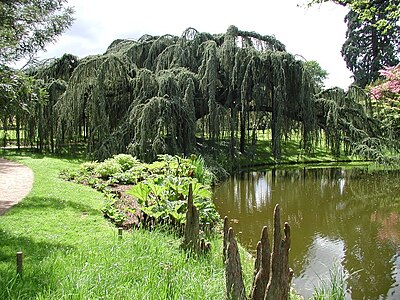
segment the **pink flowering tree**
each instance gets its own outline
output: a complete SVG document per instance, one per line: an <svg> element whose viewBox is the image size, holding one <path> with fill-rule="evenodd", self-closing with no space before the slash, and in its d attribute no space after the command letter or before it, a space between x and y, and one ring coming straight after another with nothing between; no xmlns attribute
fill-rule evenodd
<svg viewBox="0 0 400 300"><path fill-rule="evenodd" d="M400 64L392 67L386 67L379 72L381 76L385 77L385 81L382 83L376 86L371 89L371 94L374 98L378 100L382 98L382 97L400 100L399 98L400 94Z"/></svg>
<svg viewBox="0 0 400 300"><path fill-rule="evenodd" d="M370 88L370 94L372 99L375 104L377 115L384 123L389 131L387 132L395 133L394 137L396 138L400 136L400 64L390 67L386 67L378 72L385 78L381 82L381 83L375 86Z"/></svg>

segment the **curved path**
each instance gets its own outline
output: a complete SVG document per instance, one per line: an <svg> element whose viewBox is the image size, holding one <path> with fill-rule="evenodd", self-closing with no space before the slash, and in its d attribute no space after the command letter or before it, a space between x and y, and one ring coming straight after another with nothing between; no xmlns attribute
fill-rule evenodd
<svg viewBox="0 0 400 300"><path fill-rule="evenodd" d="M32 170L25 166L21 164L4 159L0 157L0 216L4 214L7 210L20 201L29 193L32 188L33 180L34 176Z"/></svg>

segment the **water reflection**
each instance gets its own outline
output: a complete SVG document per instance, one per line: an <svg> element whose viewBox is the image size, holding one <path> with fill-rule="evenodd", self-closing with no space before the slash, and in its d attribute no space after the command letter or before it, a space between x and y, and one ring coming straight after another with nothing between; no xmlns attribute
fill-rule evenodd
<svg viewBox="0 0 400 300"><path fill-rule="evenodd" d="M221 215L226 215L234 221L233 227L238 234L240 242L253 252L264 224L272 229L272 212L276 202L281 205L282 219L288 221L292 228L292 239L291 262L295 272L294 284L303 295L309 296L318 280L328 274L334 263L346 274L352 274L348 280L348 297L355 299L400 299L399 283L400 214L400 177L398 173L387 173L371 174L361 169L348 170L340 168L317 169L275 170L261 172L252 172L234 176L218 187L215 192L215 203Z"/></svg>
<svg viewBox="0 0 400 300"><path fill-rule="evenodd" d="M343 267L342 262L345 257L345 245L343 240L338 240L330 239L319 234L316 234L308 250L301 274L294 278L292 284L295 289L302 292L302 295L306 297L311 297L315 287L329 283L331 270L335 270L336 274L341 273L345 275L350 273ZM350 299L349 294L347 299Z"/></svg>

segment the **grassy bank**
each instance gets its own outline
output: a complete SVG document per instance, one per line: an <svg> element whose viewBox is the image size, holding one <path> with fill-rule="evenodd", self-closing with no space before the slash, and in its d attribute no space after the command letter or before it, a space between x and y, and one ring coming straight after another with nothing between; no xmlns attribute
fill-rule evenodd
<svg viewBox="0 0 400 300"><path fill-rule="evenodd" d="M203 257L193 257L180 250L180 238L170 232L137 230L131 232L125 232L122 240L118 239L115 227L102 217L101 208L104 202L103 195L88 187L64 181L57 176L61 169L77 167L81 162L77 160L29 155L13 155L9 152L4 152L2 156L22 162L33 170L35 177L33 190L23 201L0 218L0 299L223 299L224 287L224 275L221 254L221 241L219 237L211 237L212 253ZM16 260L15 256L17 251L24 251L24 267L22 279L16 276ZM246 261L245 266L247 285L251 279L252 261Z"/></svg>

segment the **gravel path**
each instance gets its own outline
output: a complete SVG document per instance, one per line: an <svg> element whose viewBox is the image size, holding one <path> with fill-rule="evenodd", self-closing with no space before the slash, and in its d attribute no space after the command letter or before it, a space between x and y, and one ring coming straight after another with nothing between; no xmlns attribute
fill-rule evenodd
<svg viewBox="0 0 400 300"><path fill-rule="evenodd" d="M32 188L33 180L34 176L32 170L25 166L21 164L4 159L0 157L0 216L2 215L9 209L20 201L29 193Z"/></svg>

